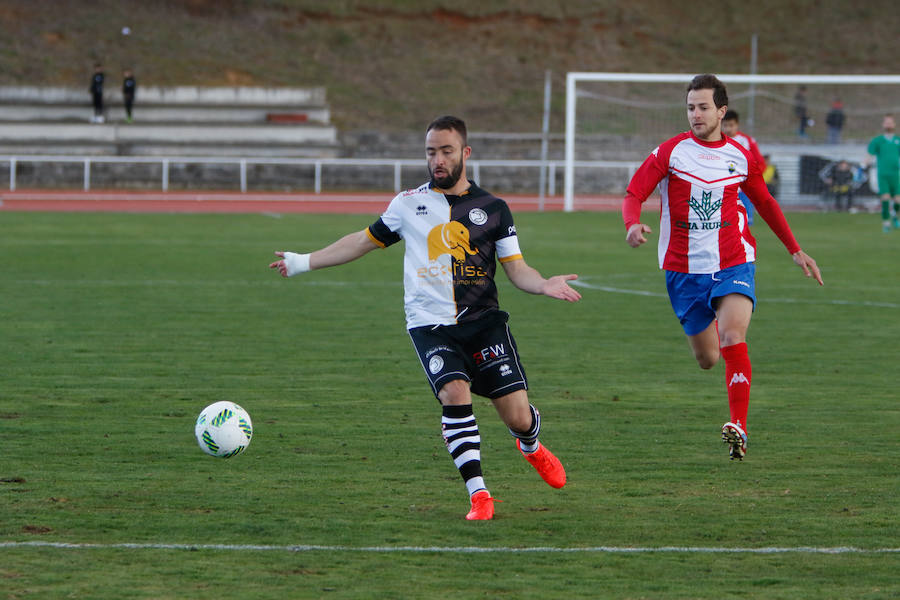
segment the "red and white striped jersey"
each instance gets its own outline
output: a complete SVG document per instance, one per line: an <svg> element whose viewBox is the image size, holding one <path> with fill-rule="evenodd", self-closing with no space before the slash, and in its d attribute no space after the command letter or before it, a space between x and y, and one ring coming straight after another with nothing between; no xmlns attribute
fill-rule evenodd
<svg viewBox="0 0 900 600"><path fill-rule="evenodd" d="M777 202L769 193L762 178L760 165L747 149L726 136L715 142L702 141L689 132L684 132L658 146L639 168L629 183L623 205L623 213L626 229L639 222L642 204L658 185L661 198L658 256L661 269L686 273L713 273L729 267L756 261L756 242L749 229L745 208L738 198L739 188L746 193L762 217L792 254L800 249Z"/></svg>

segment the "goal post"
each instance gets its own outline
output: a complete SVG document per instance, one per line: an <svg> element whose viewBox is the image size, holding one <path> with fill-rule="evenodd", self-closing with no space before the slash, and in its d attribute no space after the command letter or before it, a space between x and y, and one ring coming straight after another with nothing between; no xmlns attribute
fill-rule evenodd
<svg viewBox="0 0 900 600"><path fill-rule="evenodd" d="M685 89L695 74L673 73L572 72L568 72L566 78L564 172L564 210L570 212L574 210L575 204L577 156L576 149L578 114L579 84L613 85L622 84L681 84L681 90ZM750 89L743 96L761 97L767 94L755 86L792 86L791 91L800 86L823 86L821 90L832 94L839 89L847 89L851 86L862 86L858 94L861 101L869 101L871 94L862 92L870 86L894 85L899 87L891 90L889 101L896 104L869 105L867 114L872 121L876 115L900 110L897 92L900 88L900 75L810 75L788 74L759 75L741 74L722 74L717 76L727 85L748 84ZM657 99L681 105L681 122L667 131L659 131L652 142L648 141L644 158L654 146L688 128L682 97L668 98ZM789 96L782 95L778 100L783 104L788 103L787 111L791 110ZM742 120L743 124L754 123L753 114ZM610 101L624 106L628 101L614 98ZM761 145L768 140L753 132L748 132L756 136ZM875 135L878 130L871 127L871 135ZM671 96L671 86L664 92ZM777 95L769 93L773 98Z"/></svg>

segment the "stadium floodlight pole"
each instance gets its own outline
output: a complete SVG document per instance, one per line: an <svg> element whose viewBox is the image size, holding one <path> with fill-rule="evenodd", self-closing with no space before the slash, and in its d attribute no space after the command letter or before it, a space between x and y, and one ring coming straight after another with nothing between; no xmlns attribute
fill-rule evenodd
<svg viewBox="0 0 900 600"><path fill-rule="evenodd" d="M597 72L568 72L566 79L566 106L564 188L564 211L571 212L574 208L575 131L577 90L578 81L593 82L632 82L655 83L675 83L682 82L686 85L697 74ZM847 85L870 84L900 84L900 75L812 75L790 74L769 75L747 74L717 74L724 83L759 84L824 84Z"/></svg>

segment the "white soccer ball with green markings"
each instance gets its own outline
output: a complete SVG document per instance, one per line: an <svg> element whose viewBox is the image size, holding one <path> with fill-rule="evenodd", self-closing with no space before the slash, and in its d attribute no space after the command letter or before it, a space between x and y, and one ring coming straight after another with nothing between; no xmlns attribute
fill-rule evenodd
<svg viewBox="0 0 900 600"><path fill-rule="evenodd" d="M250 443L252 436L252 424L249 414L241 406L229 401L219 401L208 406L199 414L195 427L195 435L201 449L209 455L221 458L230 458L244 451Z"/></svg>

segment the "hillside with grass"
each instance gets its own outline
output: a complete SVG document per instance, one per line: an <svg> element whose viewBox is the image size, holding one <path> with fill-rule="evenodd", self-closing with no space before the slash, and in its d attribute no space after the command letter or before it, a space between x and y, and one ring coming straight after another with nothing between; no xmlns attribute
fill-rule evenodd
<svg viewBox="0 0 900 600"><path fill-rule="evenodd" d="M433 115L450 112L465 115L474 131L529 132L540 130L544 73L550 69L555 86L552 131L562 131L564 73L575 70L739 73L749 71L751 34L759 35L759 73L896 73L900 12L893 0L873 0L857 3L828 0L765 0L696 5L658 0L631 2L576 0L563 1L441 0L157 0L4 0L0 5L3 36L0 46L0 85L68 85L87 87L94 61L104 63L110 87L120 85L122 68L133 68L141 85L325 86L335 123L343 131L418 131Z"/></svg>

